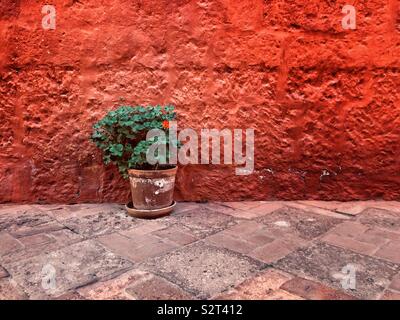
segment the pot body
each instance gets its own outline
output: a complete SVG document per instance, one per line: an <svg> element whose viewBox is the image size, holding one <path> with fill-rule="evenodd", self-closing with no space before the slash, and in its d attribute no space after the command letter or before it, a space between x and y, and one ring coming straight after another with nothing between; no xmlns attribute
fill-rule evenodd
<svg viewBox="0 0 400 320"><path fill-rule="evenodd" d="M146 210L151 210L164 208L173 204L173 195L175 183L175 178L177 170L177 166L173 168L164 170L138 170L132 169L128 171L130 183L133 207L137 209Z"/></svg>

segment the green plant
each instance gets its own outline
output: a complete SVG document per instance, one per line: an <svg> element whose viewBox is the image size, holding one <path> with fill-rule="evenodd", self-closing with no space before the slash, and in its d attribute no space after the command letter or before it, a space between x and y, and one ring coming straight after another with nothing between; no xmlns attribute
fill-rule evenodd
<svg viewBox="0 0 400 320"><path fill-rule="evenodd" d="M115 163L124 178L128 178L127 169L133 169L152 170L172 167L168 163L168 152L164 155L160 154L155 164L148 163L146 159L146 155L149 148L153 143L163 144L167 147L170 142L176 144L176 141L169 141L169 135L165 134L165 138L155 137L146 141L146 136L149 130L154 129L160 129L167 134L169 128L169 121L175 120L176 116L173 106L150 106L146 107L140 106L122 106L117 109L110 112L93 126L93 131L91 139L103 152L103 159L105 164Z"/></svg>

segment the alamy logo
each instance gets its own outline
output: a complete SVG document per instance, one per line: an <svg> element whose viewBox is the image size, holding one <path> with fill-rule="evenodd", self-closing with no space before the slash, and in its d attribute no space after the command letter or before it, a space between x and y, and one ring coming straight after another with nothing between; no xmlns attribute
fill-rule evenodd
<svg viewBox="0 0 400 320"><path fill-rule="evenodd" d="M54 266L50 264L45 264L47 265L44 265L41 271L42 279L41 284L43 289L50 292L54 291L56 288L56 270Z"/></svg>
<svg viewBox="0 0 400 320"><path fill-rule="evenodd" d="M350 30L355 30L356 28L356 10L354 6L350 5L345 5L342 9L342 13L346 15L342 18L342 25L343 29L347 30L352 29Z"/></svg>
<svg viewBox="0 0 400 320"><path fill-rule="evenodd" d="M343 267L341 271L343 276L341 280L341 284L343 289L348 290L355 290L356 288L356 267L352 264L347 264L347 265Z"/></svg>
<svg viewBox="0 0 400 320"><path fill-rule="evenodd" d="M46 15L42 18L42 28L45 30L52 30L56 29L56 10L54 6L52 5L46 5L42 7L42 14Z"/></svg>
<svg viewBox="0 0 400 320"><path fill-rule="evenodd" d="M341 272L335 273L331 276L336 279L340 281L341 287L345 290L356 290L356 274L357 270L355 265L353 264L346 264L341 270Z"/></svg>
<svg viewBox="0 0 400 320"><path fill-rule="evenodd" d="M242 166L236 168L236 175L248 175L252 173L254 169L254 129L245 129L245 148L243 148L243 129L237 129L232 130L226 129L222 130L212 129L201 129L200 138L195 130L188 128L181 130L178 135L177 122L171 121L169 126L168 137L164 131L159 129L153 129L148 132L146 138L147 141L153 141L146 154L146 159L148 163L153 164L159 163L166 164L168 158L168 164L177 164L178 162L183 165L192 164L224 164ZM184 142L179 150L176 144L170 143L174 141ZM221 143L223 146L224 156L221 162ZM164 141L169 141L168 150ZM211 151L211 160L210 157L210 149Z"/></svg>

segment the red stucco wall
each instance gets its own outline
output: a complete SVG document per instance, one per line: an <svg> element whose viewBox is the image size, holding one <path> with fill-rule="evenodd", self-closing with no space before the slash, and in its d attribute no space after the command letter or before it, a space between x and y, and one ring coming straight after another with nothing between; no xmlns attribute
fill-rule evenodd
<svg viewBox="0 0 400 320"><path fill-rule="evenodd" d="M399 155L400 111L400 15L396 0L356 1L357 30L342 30L342 6L355 1L275 0L52 0L58 12L56 30L43 30L41 8L47 2L30 0L0 0L0 202L51 202L126 201L129 190L114 168L104 168L99 153L88 140L92 124L121 102L135 104L175 104L180 118L179 127L208 128L252 128L256 129L255 172L248 176L235 176L233 168L221 166L190 166L180 168L176 197L186 200L295 199L309 198L346 200L375 198L400 199L400 159Z"/></svg>

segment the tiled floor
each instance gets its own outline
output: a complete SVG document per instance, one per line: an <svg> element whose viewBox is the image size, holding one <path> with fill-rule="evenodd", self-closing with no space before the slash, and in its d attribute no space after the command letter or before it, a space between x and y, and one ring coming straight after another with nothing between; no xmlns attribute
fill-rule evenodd
<svg viewBox="0 0 400 320"><path fill-rule="evenodd" d="M288 202L180 203L171 216L154 220L139 220L127 216L122 206L115 204L44 205L0 205L0 299L400 299L400 203L379 201L347 202L298 201Z"/></svg>

